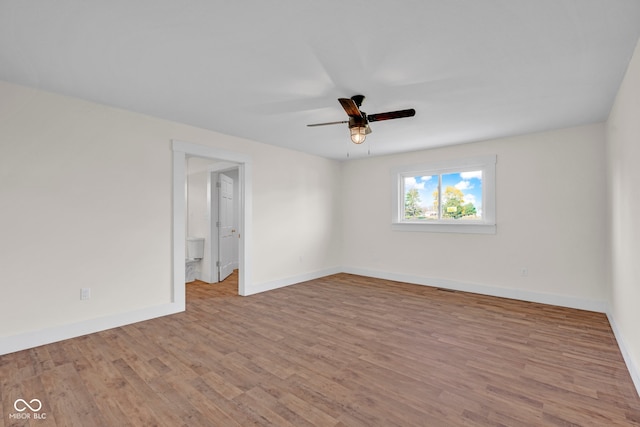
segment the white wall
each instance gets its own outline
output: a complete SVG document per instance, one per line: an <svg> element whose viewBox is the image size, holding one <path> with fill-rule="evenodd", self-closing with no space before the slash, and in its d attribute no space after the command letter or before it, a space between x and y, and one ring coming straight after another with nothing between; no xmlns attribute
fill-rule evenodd
<svg viewBox="0 0 640 427"><path fill-rule="evenodd" d="M637 389L640 390L640 310L638 306L640 302L640 107L640 42L635 51L611 112L607 125L607 151L609 186L610 232L610 319L615 329Z"/></svg>
<svg viewBox="0 0 640 427"><path fill-rule="evenodd" d="M249 292L295 281L300 278L336 270L340 264L340 242L333 230L340 225L340 165L336 162L296 152L79 100L0 82L0 353L62 337L69 331L91 332L78 326L96 319L108 319L94 324L109 327L130 313L167 304L171 299L172 257L172 159L171 140L176 139L250 155L253 167L253 282L247 285ZM92 288L92 300L79 301L81 287Z"/></svg>
<svg viewBox="0 0 640 427"><path fill-rule="evenodd" d="M605 132L603 123L594 125L389 156L352 161L344 165L344 209L343 264L347 271L503 296L603 311L606 297L605 276L606 209L604 172ZM496 178L497 231L496 235L483 235L391 231L391 169L398 166L493 154L497 155ZM527 267L529 276L521 277L521 269Z"/></svg>

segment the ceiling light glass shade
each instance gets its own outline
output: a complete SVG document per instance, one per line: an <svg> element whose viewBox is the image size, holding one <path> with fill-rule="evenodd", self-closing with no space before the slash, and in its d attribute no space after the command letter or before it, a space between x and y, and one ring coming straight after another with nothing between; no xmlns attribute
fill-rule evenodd
<svg viewBox="0 0 640 427"><path fill-rule="evenodd" d="M352 127L350 128L351 138L352 142L356 144L360 144L364 142L366 137L366 127L362 126L363 127L357 126L356 127Z"/></svg>

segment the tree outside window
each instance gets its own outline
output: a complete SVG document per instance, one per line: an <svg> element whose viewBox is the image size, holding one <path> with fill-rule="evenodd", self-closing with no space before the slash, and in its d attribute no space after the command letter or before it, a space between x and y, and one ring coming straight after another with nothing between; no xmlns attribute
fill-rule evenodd
<svg viewBox="0 0 640 427"><path fill-rule="evenodd" d="M488 155L470 158L447 160L396 167L392 169L392 194L394 202L392 210L392 231L418 231L456 233L496 234L495 175L497 156Z"/></svg>
<svg viewBox="0 0 640 427"><path fill-rule="evenodd" d="M470 171L424 176L409 176L404 178L404 220L475 220L482 219L482 171Z"/></svg>

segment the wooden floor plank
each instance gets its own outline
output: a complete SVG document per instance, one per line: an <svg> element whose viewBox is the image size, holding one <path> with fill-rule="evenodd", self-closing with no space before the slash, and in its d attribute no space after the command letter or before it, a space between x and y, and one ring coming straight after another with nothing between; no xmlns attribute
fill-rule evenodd
<svg viewBox="0 0 640 427"><path fill-rule="evenodd" d="M511 426L534 425L565 426L640 426L640 402L607 320L603 314L414 285L346 274L339 274L248 297L237 297L237 272L224 282L212 285L196 282L187 285L187 311L0 357L0 426L128 426L267 426ZM48 419L27 421L10 418L16 399L41 399Z"/></svg>

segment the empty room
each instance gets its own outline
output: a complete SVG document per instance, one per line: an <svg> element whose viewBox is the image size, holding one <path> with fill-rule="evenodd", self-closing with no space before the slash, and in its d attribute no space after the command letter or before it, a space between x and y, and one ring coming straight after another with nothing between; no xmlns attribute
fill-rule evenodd
<svg viewBox="0 0 640 427"><path fill-rule="evenodd" d="M315 1L159 1L113 2L0 0L0 426L640 426L640 190L640 2L635 0Z"/></svg>

